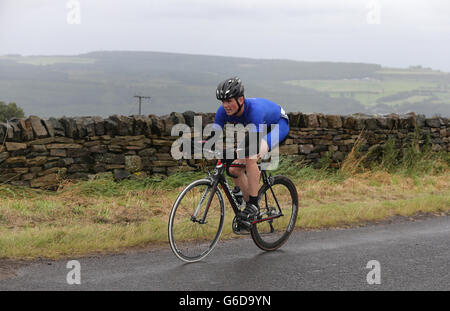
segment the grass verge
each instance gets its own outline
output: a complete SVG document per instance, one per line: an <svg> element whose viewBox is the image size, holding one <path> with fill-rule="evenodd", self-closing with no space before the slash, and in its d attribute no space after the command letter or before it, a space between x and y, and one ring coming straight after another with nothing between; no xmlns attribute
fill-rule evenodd
<svg viewBox="0 0 450 311"><path fill-rule="evenodd" d="M191 181L205 176L200 172L189 172L172 175L167 178L153 177L140 180L130 180L119 182L107 179L100 179L76 183L63 183L58 191L54 192L4 185L0 186L0 258L23 259L49 258L54 259L98 253L120 252L130 248L143 248L151 245L167 243L167 223L171 207L179 192ZM378 163L367 168L358 153L357 144L340 170L328 169L326 159L322 161L323 167L317 170L293 159L283 158L274 174L288 175L297 185L300 201L300 210L296 226L300 229L315 229L354 226L374 221L380 221L397 216L413 216L419 213L442 215L450 213L450 177L448 154L428 153L413 151L399 159L399 155L394 153L395 149L387 143ZM231 228L232 213L227 202L226 220L222 238L234 238Z"/></svg>

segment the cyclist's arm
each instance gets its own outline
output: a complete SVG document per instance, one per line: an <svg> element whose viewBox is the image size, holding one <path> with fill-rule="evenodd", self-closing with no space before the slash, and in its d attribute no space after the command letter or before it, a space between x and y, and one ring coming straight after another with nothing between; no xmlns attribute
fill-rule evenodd
<svg viewBox="0 0 450 311"><path fill-rule="evenodd" d="M214 130L219 130L224 128L224 126L227 122L227 116L225 111L223 107L221 106L220 106L217 111L215 117L213 127Z"/></svg>

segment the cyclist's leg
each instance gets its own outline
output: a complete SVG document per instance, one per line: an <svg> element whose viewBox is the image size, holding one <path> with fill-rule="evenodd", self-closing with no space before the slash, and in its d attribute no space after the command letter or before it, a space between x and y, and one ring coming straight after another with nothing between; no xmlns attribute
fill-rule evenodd
<svg viewBox="0 0 450 311"><path fill-rule="evenodd" d="M246 133L245 139L241 141L238 145L238 153L239 160L234 161L246 164L245 165L245 170L237 171L239 178L235 180L236 186L239 186L243 194L245 201L249 202L250 198L249 196L257 197L259 189L259 183L258 185L260 174L259 169L257 165L257 156L259 152L260 142L261 138L258 133ZM254 141L252 140L257 139Z"/></svg>
<svg viewBox="0 0 450 311"><path fill-rule="evenodd" d="M232 173L239 177L235 180L235 185L240 187L246 202L248 202L250 196L256 197L258 193L259 187L260 171L257 164L258 158L270 151L280 143L286 139L289 131L289 124L287 119L281 118L278 124L266 135L261 139L260 135L255 136L247 135L245 139L240 143L238 148L246 151L240 155L246 159L236 160L239 162L245 161L246 167L245 171L241 168L232 171ZM257 138L256 145L256 150L253 150L256 142L250 141L252 137Z"/></svg>
<svg viewBox="0 0 450 311"><path fill-rule="evenodd" d="M240 188L242 192L244 200L247 202L249 198L248 189L248 181L247 176L245 173L245 168L243 167L230 167L230 173L237 176L237 178L233 178L233 180L234 184ZM232 163L245 163L245 159L241 159L243 160L237 160Z"/></svg>
<svg viewBox="0 0 450 311"><path fill-rule="evenodd" d="M277 145L279 140L276 138L279 137L283 141L289 131L288 121L287 123L285 119L281 119L278 125L266 135L259 140L257 146L257 155L249 155L249 158L246 158L246 162L248 181L248 189L249 195L253 196L257 196L259 189L260 171L257 162L260 158L269 152ZM278 130L278 135L274 132Z"/></svg>
<svg viewBox="0 0 450 311"><path fill-rule="evenodd" d="M259 168L257 164L257 160L256 156L248 158L245 159L246 167L247 183L248 195L251 196L257 197L259 188L259 183L260 173Z"/></svg>

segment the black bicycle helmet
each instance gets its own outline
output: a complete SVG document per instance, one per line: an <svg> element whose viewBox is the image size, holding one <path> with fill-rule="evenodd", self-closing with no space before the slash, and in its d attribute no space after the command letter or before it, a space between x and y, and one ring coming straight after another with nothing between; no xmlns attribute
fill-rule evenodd
<svg viewBox="0 0 450 311"><path fill-rule="evenodd" d="M235 98L239 108L237 112L235 114L239 113L241 110L242 106L243 105L239 104L238 98L242 96L244 96L244 87L240 79L241 78L235 77L224 80L220 83L219 84L216 91L216 98L219 100L225 100L233 98Z"/></svg>
<svg viewBox="0 0 450 311"><path fill-rule="evenodd" d="M216 96L218 100L222 100L239 97L244 95L244 87L241 82L240 78L236 77L235 77L224 80L220 83L219 84L216 91Z"/></svg>

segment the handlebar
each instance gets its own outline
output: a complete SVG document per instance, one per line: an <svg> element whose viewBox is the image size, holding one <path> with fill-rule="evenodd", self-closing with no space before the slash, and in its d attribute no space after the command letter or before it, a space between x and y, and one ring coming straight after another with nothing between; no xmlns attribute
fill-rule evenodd
<svg viewBox="0 0 450 311"><path fill-rule="evenodd" d="M226 171L227 175L233 178L237 178L239 177L229 172L229 166L230 165L226 164Z"/></svg>

